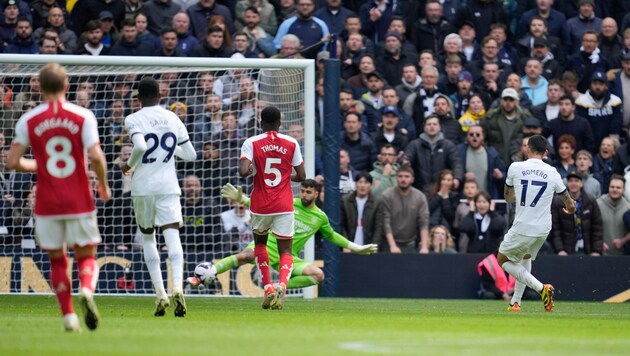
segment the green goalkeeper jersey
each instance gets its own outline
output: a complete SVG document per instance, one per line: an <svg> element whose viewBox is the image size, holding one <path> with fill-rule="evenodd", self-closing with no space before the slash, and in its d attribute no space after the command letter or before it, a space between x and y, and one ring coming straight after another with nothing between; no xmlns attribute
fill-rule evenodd
<svg viewBox="0 0 630 356"><path fill-rule="evenodd" d="M328 217L319 207L315 206L308 208L304 206L298 197L293 200L294 209L295 229L292 247L294 257L301 251L308 240L317 232L321 232L322 236L338 246L344 248L348 247L349 241L340 234L334 231L330 225ZM267 246L277 246L277 239L271 232L269 234ZM253 247L253 241L249 247ZM249 198L246 203L249 205Z"/></svg>

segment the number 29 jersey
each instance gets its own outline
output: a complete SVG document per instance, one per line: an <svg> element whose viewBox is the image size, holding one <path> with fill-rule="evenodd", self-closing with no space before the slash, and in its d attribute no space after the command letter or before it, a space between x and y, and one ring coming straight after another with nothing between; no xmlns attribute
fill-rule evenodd
<svg viewBox="0 0 630 356"><path fill-rule="evenodd" d="M515 192L516 206L515 219L511 229L516 233L527 236L546 236L552 228L551 207L554 195L563 193L566 189L561 177L556 168L546 163L539 159L529 159L523 162L516 162L511 164L508 171L505 184L514 187Z"/></svg>
<svg viewBox="0 0 630 356"><path fill-rule="evenodd" d="M90 214L95 211L95 205L86 170L86 150L99 143L96 119L91 111L64 101L55 101L41 104L21 117L16 125L14 142L26 147L31 146L33 155L37 163L37 190L34 216L69 218Z"/></svg>
<svg viewBox="0 0 630 356"><path fill-rule="evenodd" d="M187 142L189 138L187 130L177 115L157 105L144 108L126 117L125 124L130 138L138 134L143 135L147 145L147 150L134 168L131 187L131 196L163 195L172 194L182 195L177 176L174 157L176 147Z"/></svg>
<svg viewBox="0 0 630 356"><path fill-rule="evenodd" d="M253 170L253 189L251 195L250 212L260 215L272 215L286 213L290 213L294 211L290 177L294 166L304 164L299 144L293 137L275 132L269 131L249 138L243 143L241 151L241 160L248 160L252 162Z"/></svg>

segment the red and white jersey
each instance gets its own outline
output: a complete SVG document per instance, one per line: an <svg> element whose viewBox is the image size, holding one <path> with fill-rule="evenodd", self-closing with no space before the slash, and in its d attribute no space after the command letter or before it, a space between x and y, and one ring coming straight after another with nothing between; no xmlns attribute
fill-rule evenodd
<svg viewBox="0 0 630 356"><path fill-rule="evenodd" d="M95 205L87 174L87 149L99 143L96 119L91 111L68 102L60 101L43 103L21 117L16 126L14 143L32 147L32 152L37 164L37 188L35 216L58 217L75 217L95 212Z"/></svg>
<svg viewBox="0 0 630 356"><path fill-rule="evenodd" d="M241 160L251 160L253 168L254 186L252 190L250 212L260 215L271 215L294 212L293 197L290 178L294 166L304 164L299 144L293 137L270 131L247 139L243 144L241 151Z"/></svg>

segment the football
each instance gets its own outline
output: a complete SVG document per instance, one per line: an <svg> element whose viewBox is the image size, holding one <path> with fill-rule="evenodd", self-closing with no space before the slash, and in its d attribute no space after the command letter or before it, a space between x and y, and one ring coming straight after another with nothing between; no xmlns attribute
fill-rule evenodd
<svg viewBox="0 0 630 356"><path fill-rule="evenodd" d="M207 286L213 282L215 277L213 273L211 273L211 268L214 264L211 262L202 262L195 267L194 274L197 279L202 283Z"/></svg>

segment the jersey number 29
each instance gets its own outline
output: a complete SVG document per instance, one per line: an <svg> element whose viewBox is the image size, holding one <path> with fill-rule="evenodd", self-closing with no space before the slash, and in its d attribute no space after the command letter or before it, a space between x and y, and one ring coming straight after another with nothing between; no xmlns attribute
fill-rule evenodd
<svg viewBox="0 0 630 356"><path fill-rule="evenodd" d="M162 162L166 163L171 159L175 151L177 140L175 134L171 132L167 132L160 138L156 134L152 133L145 135L145 141L147 142L148 148L142 158L142 163L146 164L155 162L156 158L149 157L159 146L167 151L167 155ZM152 143L149 145L149 141Z"/></svg>

